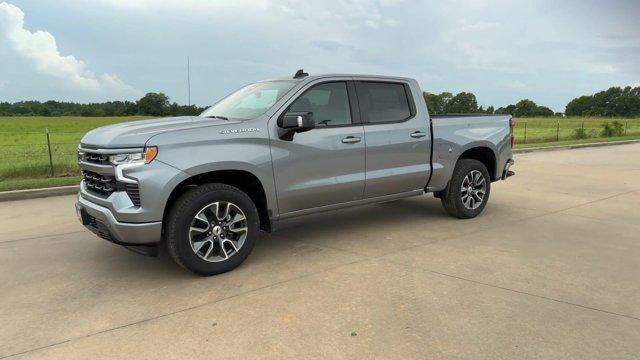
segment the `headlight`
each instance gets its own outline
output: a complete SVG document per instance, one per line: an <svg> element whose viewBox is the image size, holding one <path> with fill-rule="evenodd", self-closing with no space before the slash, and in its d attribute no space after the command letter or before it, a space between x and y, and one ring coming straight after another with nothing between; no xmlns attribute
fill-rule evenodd
<svg viewBox="0 0 640 360"><path fill-rule="evenodd" d="M109 162L114 165L131 164L144 164L149 163L154 160L158 152L157 147L147 147L144 152L138 153L130 153L110 155L109 158Z"/></svg>

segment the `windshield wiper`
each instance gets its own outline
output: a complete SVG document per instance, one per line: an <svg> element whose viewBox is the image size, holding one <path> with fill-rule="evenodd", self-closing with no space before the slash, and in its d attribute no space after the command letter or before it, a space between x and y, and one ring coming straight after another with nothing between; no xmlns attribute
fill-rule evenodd
<svg viewBox="0 0 640 360"><path fill-rule="evenodd" d="M205 118L216 118L224 120L230 120L226 117L222 116L211 115L213 116L205 116Z"/></svg>

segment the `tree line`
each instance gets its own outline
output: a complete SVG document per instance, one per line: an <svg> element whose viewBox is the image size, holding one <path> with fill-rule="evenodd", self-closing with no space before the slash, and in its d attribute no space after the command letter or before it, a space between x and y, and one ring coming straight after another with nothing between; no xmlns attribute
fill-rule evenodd
<svg viewBox="0 0 640 360"><path fill-rule="evenodd" d="M489 114L509 114L518 117L534 117L539 116L544 117L557 116L561 116L561 113L554 113L549 107L537 105L534 101L527 99L523 99L517 103L495 109L493 106L488 106L486 109L482 106L478 106L476 97L473 93L467 92L462 92L455 95L449 92L444 92L439 94L435 94L424 92L423 94L429 110L433 114L448 114L480 113Z"/></svg>
<svg viewBox="0 0 640 360"><path fill-rule="evenodd" d="M640 87L628 87L623 88L619 87L613 87L589 96L581 96L570 101L566 106L565 113L554 113L550 108L536 104L533 100L525 99L519 101L519 102L495 109L492 105L485 109L477 104L477 100L474 94L469 92L462 92L455 95L449 92L437 94L425 92L423 94L430 113L436 114L475 113L498 114L508 114L519 117L580 116L623 117L640 116Z"/></svg>
<svg viewBox="0 0 640 360"><path fill-rule="evenodd" d="M607 90L588 96L582 96L574 99L567 104L565 112L567 116L584 116L629 117L640 115L640 86L636 87L628 86L624 88L618 87L612 87Z"/></svg>
<svg viewBox="0 0 640 360"><path fill-rule="evenodd" d="M0 102L0 116L83 116L87 117L110 116L131 116L135 115L156 116L168 116L197 115L206 109L195 105L180 105L175 102L171 103L169 97L162 93L156 93L150 92L137 101L112 101L101 103L93 103L85 104L69 102L51 101L42 102L38 101L24 101L12 103L4 102Z"/></svg>
<svg viewBox="0 0 640 360"><path fill-rule="evenodd" d="M156 93L150 92L137 101L114 101L84 104L69 102L50 101L42 102L38 101L0 102L0 116L129 116L133 115L156 116L168 116L197 115L206 109L195 105L180 105L175 102L171 103L169 97L162 93ZM536 104L533 100L526 99L500 108L478 106L476 96L470 92L461 92L455 95L449 92L443 92L439 94L424 92L423 95L431 114L460 114L467 113L508 114L518 117L540 117L563 116L563 113L555 113L548 107ZM576 97L567 104L564 115L571 116L631 117L640 116L640 87L628 87L623 88L619 87L613 87L592 95Z"/></svg>

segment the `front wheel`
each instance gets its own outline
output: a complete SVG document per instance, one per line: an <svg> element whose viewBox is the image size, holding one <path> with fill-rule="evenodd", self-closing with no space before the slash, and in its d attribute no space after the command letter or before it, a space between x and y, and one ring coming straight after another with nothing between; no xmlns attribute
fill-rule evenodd
<svg viewBox="0 0 640 360"><path fill-rule="evenodd" d="M167 219L165 234L167 248L169 253L176 263L197 274L204 275L212 275L229 271L240 265L247 257L253 248L259 232L259 216L255 205L249 196L237 188L223 184L206 184L187 191L175 202Z"/></svg>
<svg viewBox="0 0 640 360"><path fill-rule="evenodd" d="M481 213L486 205L489 199L491 183L489 174L484 164L476 160L470 159L462 159L457 162L451 179L445 190L441 193L441 202L447 213L457 218L466 219L475 217Z"/></svg>

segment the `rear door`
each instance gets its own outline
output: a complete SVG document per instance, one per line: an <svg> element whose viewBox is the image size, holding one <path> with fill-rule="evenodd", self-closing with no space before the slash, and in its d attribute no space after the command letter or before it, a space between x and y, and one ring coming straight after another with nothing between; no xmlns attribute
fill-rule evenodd
<svg viewBox="0 0 640 360"><path fill-rule="evenodd" d="M357 81L356 85L359 107L364 127L366 151L366 176L364 197L368 198L401 193L424 188L427 184L430 168L430 135L427 111L417 111L411 91L410 83L398 81Z"/></svg>
<svg viewBox="0 0 640 360"><path fill-rule="evenodd" d="M273 137L271 141L272 156L279 208L281 214L362 199L364 190L365 162L364 130L360 121L353 82L346 80L316 82L310 86L290 104L278 116L290 111L295 112L312 112L317 127L307 132L296 133L290 140Z"/></svg>

